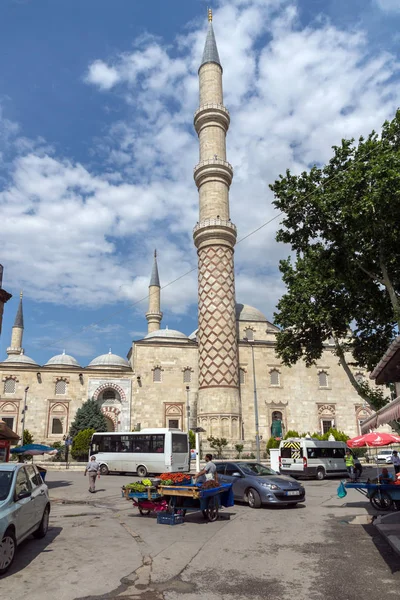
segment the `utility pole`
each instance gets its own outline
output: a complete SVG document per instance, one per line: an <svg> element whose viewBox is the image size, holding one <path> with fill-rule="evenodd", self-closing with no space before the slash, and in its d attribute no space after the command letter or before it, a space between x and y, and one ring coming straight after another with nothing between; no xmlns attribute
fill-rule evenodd
<svg viewBox="0 0 400 600"><path fill-rule="evenodd" d="M257 462L260 462L260 446L259 427L258 406L257 391L256 374L255 369L254 346L247 338L243 338L249 343L251 349L252 357L253 379L253 387L254 403L255 425L256 454L256 458Z"/></svg>
<svg viewBox="0 0 400 600"><path fill-rule="evenodd" d="M187 432L189 435L190 425L190 411L189 396L190 388L187 384L186 389L186 414L187 428Z"/></svg>
<svg viewBox="0 0 400 600"><path fill-rule="evenodd" d="M27 395L29 388L29 386L28 385L25 389L24 398L24 405L22 413L22 434L21 438L22 442L21 445L24 445L24 439L25 423L25 419L27 408L27 403L26 405L27 399Z"/></svg>

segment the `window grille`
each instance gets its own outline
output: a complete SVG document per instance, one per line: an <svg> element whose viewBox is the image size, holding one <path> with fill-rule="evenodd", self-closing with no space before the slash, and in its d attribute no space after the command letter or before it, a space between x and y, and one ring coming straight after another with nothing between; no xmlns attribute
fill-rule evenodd
<svg viewBox="0 0 400 600"><path fill-rule="evenodd" d="M161 382L161 368L158 368L158 367L153 370L153 382Z"/></svg>
<svg viewBox="0 0 400 600"><path fill-rule="evenodd" d="M60 380L56 382L55 389L55 394L58 395L65 395L67 390L67 384L65 380Z"/></svg>
<svg viewBox="0 0 400 600"><path fill-rule="evenodd" d="M323 371L318 374L319 387L328 387L328 376L326 372Z"/></svg>
<svg viewBox="0 0 400 600"><path fill-rule="evenodd" d="M245 383L245 370L242 368L240 368L239 373L239 380L241 385L244 385Z"/></svg>
<svg viewBox="0 0 400 600"><path fill-rule="evenodd" d="M183 375L183 382L186 383L191 383L191 370L188 368L184 370Z"/></svg>
<svg viewBox="0 0 400 600"><path fill-rule="evenodd" d="M270 372L270 385L273 386L279 386L280 384L280 374L278 370L275 369Z"/></svg>
<svg viewBox="0 0 400 600"><path fill-rule="evenodd" d="M245 337L246 337L248 341L254 341L254 333L252 329L249 328L245 330Z"/></svg>
<svg viewBox="0 0 400 600"><path fill-rule="evenodd" d="M16 390L16 382L15 380L11 378L7 378L4 383L4 393L9 394L14 394Z"/></svg>

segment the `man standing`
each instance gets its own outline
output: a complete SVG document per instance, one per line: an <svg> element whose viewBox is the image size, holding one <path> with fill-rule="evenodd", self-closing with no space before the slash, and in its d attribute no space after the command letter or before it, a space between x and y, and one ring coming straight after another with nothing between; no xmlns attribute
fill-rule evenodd
<svg viewBox="0 0 400 600"><path fill-rule="evenodd" d="M354 458L352 454L350 449L346 449L345 463L346 467L349 474L349 477L352 482L354 479Z"/></svg>
<svg viewBox="0 0 400 600"><path fill-rule="evenodd" d="M90 485L89 490L90 493L94 493L95 489L96 477L100 478L100 466L98 462L97 463L96 458L93 454L90 459L90 460L86 466L84 474L86 476L87 472L89 475L89 481Z"/></svg>
<svg viewBox="0 0 400 600"><path fill-rule="evenodd" d="M216 471L216 465L212 461L212 454L206 454L205 458L206 464L202 470L195 474L195 478L196 478L198 482L202 482L210 480L217 480Z"/></svg>
<svg viewBox="0 0 400 600"><path fill-rule="evenodd" d="M397 475L400 471L400 457L398 456L398 452L395 450L393 450L392 455L392 461L394 468L395 474Z"/></svg>

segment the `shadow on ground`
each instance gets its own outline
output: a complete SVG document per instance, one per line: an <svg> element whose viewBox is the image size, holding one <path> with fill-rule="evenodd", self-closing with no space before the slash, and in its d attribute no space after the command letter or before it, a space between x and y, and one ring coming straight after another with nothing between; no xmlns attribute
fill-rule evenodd
<svg viewBox="0 0 400 600"><path fill-rule="evenodd" d="M373 524L368 525L363 525L363 528L372 540L376 548L387 565L393 575L394 574L400 572L400 563L398 554L396 553L387 541L386 541Z"/></svg>
<svg viewBox="0 0 400 600"><path fill-rule="evenodd" d="M61 532L63 528L59 527L49 527L47 535L41 539L37 539L32 536L28 538L18 546L15 558L13 564L6 574L0 577L0 581L7 577L15 574L27 567L39 554L44 553L52 552L51 544L58 536Z"/></svg>
<svg viewBox="0 0 400 600"><path fill-rule="evenodd" d="M57 480L55 481L47 481L45 482L48 488L51 489L62 487L66 487L71 486L73 482L71 481L61 480Z"/></svg>

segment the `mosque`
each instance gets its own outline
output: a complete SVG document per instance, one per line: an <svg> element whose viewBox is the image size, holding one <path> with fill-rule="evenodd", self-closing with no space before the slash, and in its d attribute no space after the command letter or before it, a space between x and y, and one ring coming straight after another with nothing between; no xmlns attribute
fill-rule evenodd
<svg viewBox="0 0 400 600"><path fill-rule="evenodd" d="M198 329L190 335L162 327L160 282L156 253L150 279L147 318L148 332L144 339L133 342L126 359L110 352L94 358L87 366L80 365L74 357L64 353L52 357L41 366L23 350L23 300L21 296L6 359L0 363L0 418L16 432L21 433L22 412L26 404L25 425L37 442L51 443L62 440L67 433L77 410L87 399L92 398L100 405L110 431L129 431L149 427L177 427L181 429L200 427L204 430L203 439L209 436L226 437L232 450L235 444L243 444L246 451L254 450L257 424L262 449L270 436L281 437L288 429L303 432L326 432L332 426L354 436L360 433L361 422L372 414L354 390L333 351L333 345L327 342L322 357L315 366L307 367L301 362L289 368L283 365L275 353L277 328L257 308L236 302L234 264L233 258L237 232L229 213L229 191L234 172L226 157L226 136L230 123L230 114L223 104L222 69L213 29L212 16L209 12L208 32L199 71L200 103L194 117L194 126L199 138L200 157L193 174L199 193L199 219L194 228L193 236L198 255ZM368 374L361 368L354 373L357 379L366 378Z"/></svg>

